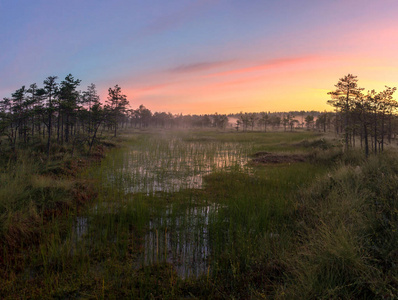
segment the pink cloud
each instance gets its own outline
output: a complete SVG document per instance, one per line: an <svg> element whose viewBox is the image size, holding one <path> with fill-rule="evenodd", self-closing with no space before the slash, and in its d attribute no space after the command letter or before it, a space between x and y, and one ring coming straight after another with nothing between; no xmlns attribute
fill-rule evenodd
<svg viewBox="0 0 398 300"><path fill-rule="evenodd" d="M165 84L159 84L149 85L141 87L133 88L125 88L126 94L131 98L139 97L139 96L157 93L162 90L172 85L173 84L167 83L163 83Z"/></svg>
<svg viewBox="0 0 398 300"><path fill-rule="evenodd" d="M173 68L168 71L175 73L180 73L197 72L204 71L220 67L231 64L234 61L230 60L225 61L207 62L203 62L188 64L184 64L174 68Z"/></svg>
<svg viewBox="0 0 398 300"><path fill-rule="evenodd" d="M268 61L267 63L259 65L248 67L240 68L228 71L215 73L208 75L209 76L226 76L240 74L255 72L268 70L270 69L283 67L288 66L305 63L310 63L316 61L318 61L322 58L319 56L304 56L302 57L290 57L274 59Z"/></svg>

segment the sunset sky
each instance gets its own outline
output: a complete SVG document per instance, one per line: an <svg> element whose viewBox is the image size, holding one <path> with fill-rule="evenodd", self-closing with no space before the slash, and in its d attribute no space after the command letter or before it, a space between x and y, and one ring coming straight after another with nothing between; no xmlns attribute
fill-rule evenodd
<svg viewBox="0 0 398 300"><path fill-rule="evenodd" d="M359 76L358 84L367 89L382 90L385 85L398 86L398 0L392 0L167 0L67 0L0 0L0 98L8 97L18 88L36 82L40 87L47 76L56 75L60 81L69 73L82 80L80 89L84 91L91 82L96 84L102 101L106 100L108 88L119 84L134 108L142 104L152 110L188 114L305 110L329 110L327 92L333 89L339 78L349 73Z"/></svg>

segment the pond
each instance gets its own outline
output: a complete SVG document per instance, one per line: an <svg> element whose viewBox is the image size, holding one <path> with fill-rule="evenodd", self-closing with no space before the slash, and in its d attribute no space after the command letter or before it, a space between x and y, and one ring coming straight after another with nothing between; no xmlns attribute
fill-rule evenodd
<svg viewBox="0 0 398 300"><path fill-rule="evenodd" d="M161 199L166 193L170 195L189 189L201 189L204 183L203 176L212 172L227 171L252 172L247 163L249 154L251 150L250 144L223 142L214 140L197 142L190 140L185 140L181 137L156 135L142 137L125 148L117 149L109 154L100 165L99 175L104 195L100 195L103 201L91 209L91 213L104 213L104 207L108 207L113 214L121 213L125 204L110 202L106 195L117 193L122 200L124 194L133 203L136 195L140 194ZM149 265L162 262L172 263L180 277L198 276L208 271L209 267L208 260L211 254L211 246L208 228L209 224L217 213L221 205L214 203L208 203L206 199L196 202L185 205L175 205L171 203L165 203L160 207L149 208L150 212L150 217L145 227L145 233L142 239L142 249L137 262L138 266ZM77 222L77 235L82 236L88 231L83 226L91 222L82 222L80 218Z"/></svg>
<svg viewBox="0 0 398 300"><path fill-rule="evenodd" d="M247 151L241 144L235 143L231 143L209 142L205 143L191 142L186 142L181 139L173 138L161 140L151 141L133 146L122 153L122 157L118 157L117 160L112 161L113 167L106 172L108 184L113 185L123 183L126 193L135 193L139 192L149 194L159 192L175 192L181 189L196 188L202 188L203 182L203 176L212 172L223 170L223 171L232 169L249 171L247 164Z"/></svg>

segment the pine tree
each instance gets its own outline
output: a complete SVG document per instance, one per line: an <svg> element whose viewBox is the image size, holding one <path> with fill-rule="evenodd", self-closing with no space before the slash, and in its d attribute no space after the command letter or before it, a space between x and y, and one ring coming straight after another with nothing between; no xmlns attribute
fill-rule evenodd
<svg viewBox="0 0 398 300"><path fill-rule="evenodd" d="M349 74L340 79L335 86L336 90L328 93L332 99L328 100L328 104L332 105L344 115L344 122L345 142L345 146L347 150L349 146L349 138L351 131L349 120L356 98L363 89L358 87L357 82L357 76L351 75L353 74Z"/></svg>
<svg viewBox="0 0 398 300"><path fill-rule="evenodd" d="M116 138L118 126L119 121L127 109L127 106L129 106L129 102L127 99L126 95L123 95L121 89L117 84L113 89L111 88L108 89L108 98L106 102L107 104L107 108L110 112L111 120L112 124L114 127L114 135Z"/></svg>

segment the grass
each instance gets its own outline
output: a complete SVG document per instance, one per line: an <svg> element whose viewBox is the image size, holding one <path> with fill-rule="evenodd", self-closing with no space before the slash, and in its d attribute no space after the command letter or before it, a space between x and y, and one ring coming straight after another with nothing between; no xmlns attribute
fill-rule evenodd
<svg viewBox="0 0 398 300"><path fill-rule="evenodd" d="M21 160L2 172L7 183L0 187L0 195L11 195L2 198L2 226L3 236L22 214L24 222L17 226L24 228L36 220L38 241L35 246L25 243L35 237L27 235L13 246L20 250L18 255L4 248L2 273L4 279L0 284L0 297L5 298L112 298L174 299L179 298L285 298L289 299L334 298L395 298L398 286L397 259L397 171L396 154L392 152L366 159L357 151L342 153L335 141L308 132L282 133L196 131L162 132L137 133L124 139L123 147L110 150L100 164L87 168L77 178L65 174L60 181L27 161ZM307 162L273 164L247 164L253 154L258 152L306 154ZM77 182L90 182L97 196L92 204L75 208ZM70 207L69 212L46 221L42 209L50 210L60 202ZM14 188L21 185L27 187L20 192L12 193ZM80 188L79 197L86 197Z"/></svg>

